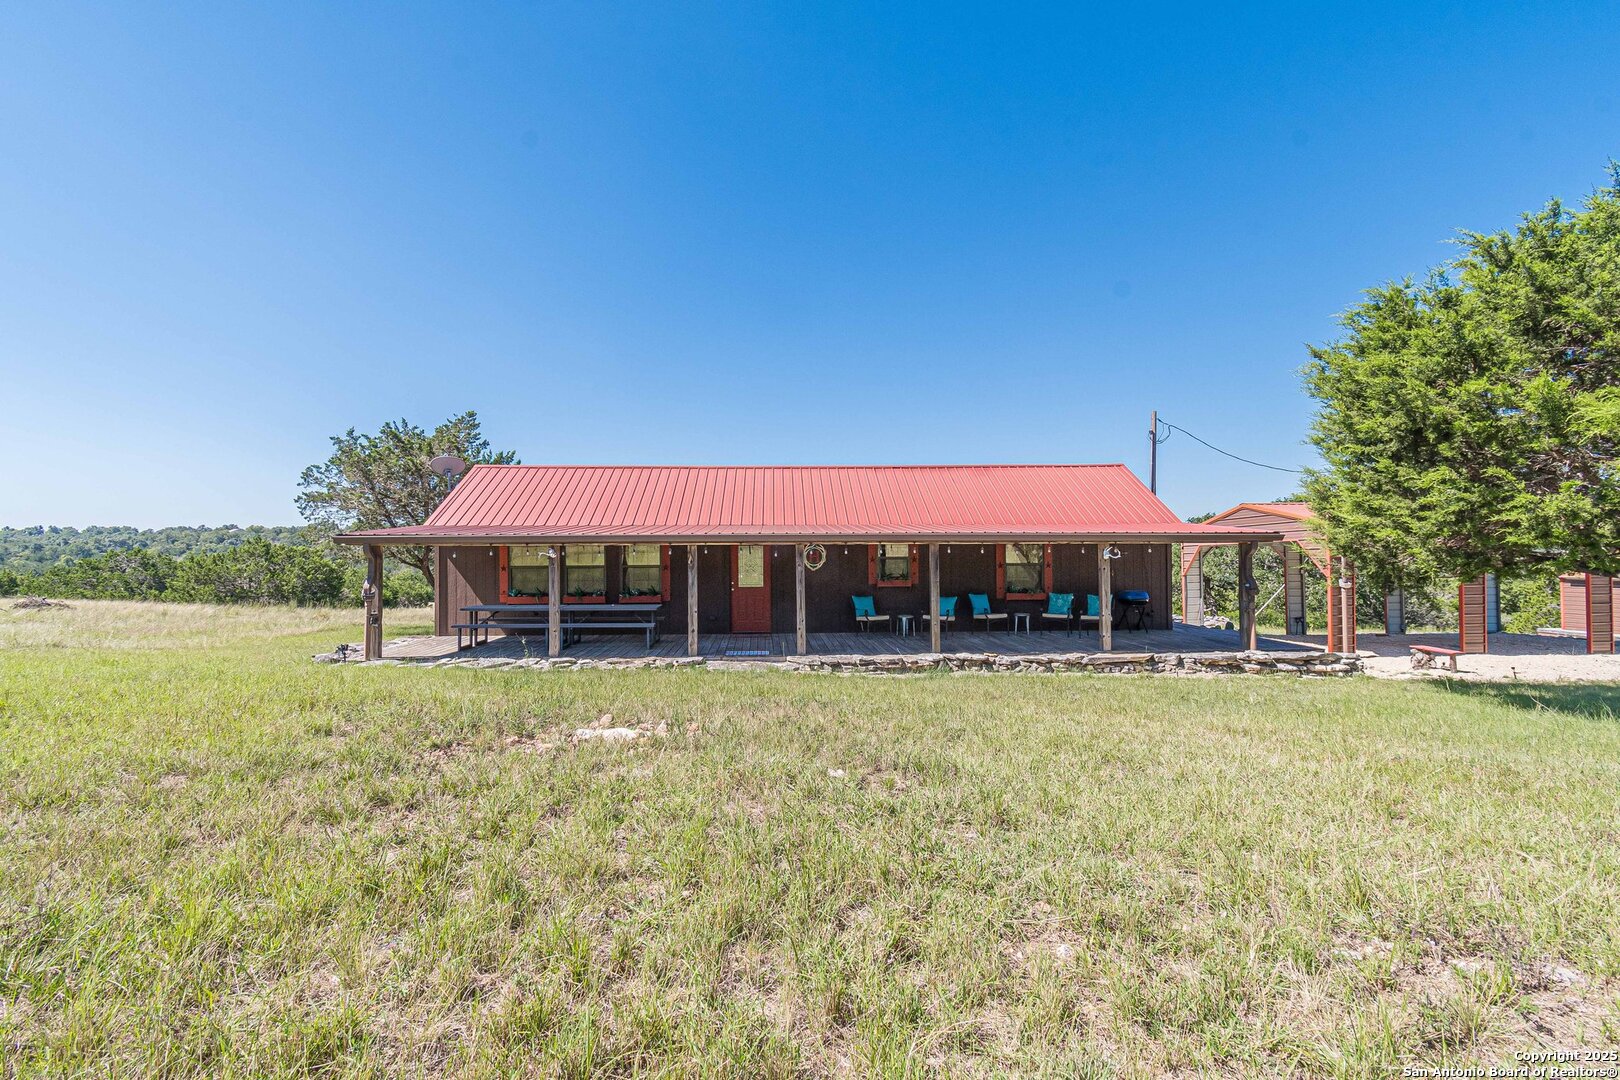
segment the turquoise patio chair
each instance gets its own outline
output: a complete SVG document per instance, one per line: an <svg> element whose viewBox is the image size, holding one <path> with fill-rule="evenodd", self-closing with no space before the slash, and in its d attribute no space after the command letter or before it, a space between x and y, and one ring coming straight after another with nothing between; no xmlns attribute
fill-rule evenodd
<svg viewBox="0 0 1620 1080"><path fill-rule="evenodd" d="M942 630L949 624L954 623L956 608L959 598L955 596L945 597L941 596L939 603L939 610L937 616L940 620ZM922 616L924 621L929 621L936 616L932 613L925 611Z"/></svg>
<svg viewBox="0 0 1620 1080"><path fill-rule="evenodd" d="M991 611L989 598L987 594L968 594L971 607L971 618L975 622L983 619L987 632L992 621L1001 621L1004 625L1009 616L1005 612L997 613Z"/></svg>
<svg viewBox="0 0 1620 1080"><path fill-rule="evenodd" d="M1072 633L1075 625L1075 615L1073 609L1074 593L1054 593L1049 594L1048 609L1042 613L1043 620L1058 620L1063 622L1068 630Z"/></svg>
<svg viewBox="0 0 1620 1080"><path fill-rule="evenodd" d="M879 614L875 608L875 599L871 596L858 596L851 596L858 630L863 632L872 624L877 623L888 624L890 616L886 614Z"/></svg>

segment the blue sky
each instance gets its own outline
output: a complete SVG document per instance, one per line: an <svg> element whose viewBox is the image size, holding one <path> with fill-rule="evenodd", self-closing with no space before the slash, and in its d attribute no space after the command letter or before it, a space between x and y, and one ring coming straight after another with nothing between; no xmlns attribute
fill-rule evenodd
<svg viewBox="0 0 1620 1080"><path fill-rule="evenodd" d="M851 5L278 5L9 5L0 10L0 433L9 473L0 490L0 525L291 523L296 477L336 432L403 416L425 424L472 407L494 441L530 462L702 463L1124 461L1145 474L1149 410L1252 459L1303 465L1311 407L1296 372L1362 288L1442 262L1453 230L1501 228L1551 196L1579 200L1620 153L1619 8L1614 3L1187 7ZM1177 434L1161 451L1161 494L1183 515L1287 493L1293 479L1219 458Z"/></svg>

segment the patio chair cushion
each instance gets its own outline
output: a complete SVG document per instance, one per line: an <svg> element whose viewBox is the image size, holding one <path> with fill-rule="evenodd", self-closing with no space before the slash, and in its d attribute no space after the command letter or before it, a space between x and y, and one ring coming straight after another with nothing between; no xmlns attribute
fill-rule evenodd
<svg viewBox="0 0 1620 1080"><path fill-rule="evenodd" d="M988 594L968 594L974 618L982 618L991 614Z"/></svg>
<svg viewBox="0 0 1620 1080"><path fill-rule="evenodd" d="M1087 599L1086 612L1086 616L1093 618L1100 618L1100 601L1098 596L1093 594L1088 594Z"/></svg>
<svg viewBox="0 0 1620 1080"><path fill-rule="evenodd" d="M954 619L956 606L958 601L958 597L952 596L950 597L941 597L939 603L939 615L941 618ZM924 616L925 620L931 616L925 612Z"/></svg>
<svg viewBox="0 0 1620 1080"><path fill-rule="evenodd" d="M1057 616L1067 616L1071 614L1074 594L1068 593L1050 593L1049 598L1049 606L1046 614Z"/></svg>
<svg viewBox="0 0 1620 1080"><path fill-rule="evenodd" d="M878 616L875 607L875 599L871 596L853 596L852 600L857 618L872 618Z"/></svg>

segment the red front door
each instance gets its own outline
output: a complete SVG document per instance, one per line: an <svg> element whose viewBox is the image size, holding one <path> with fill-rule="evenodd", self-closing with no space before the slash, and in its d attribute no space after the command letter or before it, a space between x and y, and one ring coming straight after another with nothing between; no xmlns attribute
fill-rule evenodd
<svg viewBox="0 0 1620 1080"><path fill-rule="evenodd" d="M732 633L770 633L771 627L769 553L765 545L737 545L732 548L731 629Z"/></svg>

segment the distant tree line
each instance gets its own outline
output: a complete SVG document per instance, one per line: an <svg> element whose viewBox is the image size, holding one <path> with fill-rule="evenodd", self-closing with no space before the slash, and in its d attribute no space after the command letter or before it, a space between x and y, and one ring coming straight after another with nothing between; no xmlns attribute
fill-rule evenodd
<svg viewBox="0 0 1620 1080"><path fill-rule="evenodd" d="M300 476L297 507L310 523L305 526L131 528L124 526L0 528L0 596L25 594L59 598L153 600L185 602L327 605L358 603L365 573L357 551L330 542L336 532L421 524L451 490L453 478L436 474L429 464L438 455L452 455L467 465L516 463L515 453L494 450L482 434L476 413L468 411L437 425L431 432L406 420L385 423L375 436L351 429L331 439L333 452L326 462L306 468ZM394 546L385 564L382 602L393 607L432 603L433 549Z"/></svg>
<svg viewBox="0 0 1620 1080"><path fill-rule="evenodd" d="M0 595L37 595L55 598L146 600L210 603L283 604L303 606L334 606L359 602L365 571L357 559L313 544L275 542L262 535L251 535L232 545L210 550L199 550L180 556L144 547L120 548L35 569L0 565ZM414 568L396 567L384 573L383 600L388 606L414 606L432 603L432 589Z"/></svg>
<svg viewBox="0 0 1620 1080"><path fill-rule="evenodd" d="M0 527L0 566L18 573L42 571L63 562L114 552L140 549L177 558L197 552L216 551L234 547L254 538L286 544L316 539L307 526L177 526L158 529L141 529L130 526L91 526L83 529L38 525L24 528Z"/></svg>

